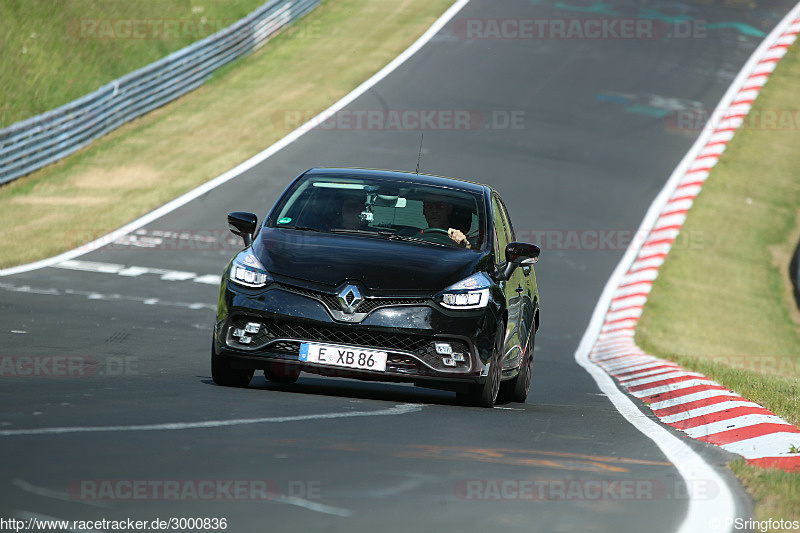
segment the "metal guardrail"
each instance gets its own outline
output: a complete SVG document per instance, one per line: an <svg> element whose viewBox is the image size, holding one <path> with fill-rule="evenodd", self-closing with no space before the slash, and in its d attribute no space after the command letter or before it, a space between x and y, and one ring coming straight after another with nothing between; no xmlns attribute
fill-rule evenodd
<svg viewBox="0 0 800 533"><path fill-rule="evenodd" d="M9 182L68 156L123 124L162 106L202 85L216 69L258 48L277 32L316 7L321 0L272 0L236 23L204 39L173 53L162 59L111 82L96 91L58 108L14 124L0 131L0 184Z"/></svg>

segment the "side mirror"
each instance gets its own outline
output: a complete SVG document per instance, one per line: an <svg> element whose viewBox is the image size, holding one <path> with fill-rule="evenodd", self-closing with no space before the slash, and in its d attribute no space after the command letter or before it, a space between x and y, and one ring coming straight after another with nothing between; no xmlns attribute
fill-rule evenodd
<svg viewBox="0 0 800 533"><path fill-rule="evenodd" d="M540 253L540 249L537 245L521 242L512 242L507 245L505 250L506 266L503 273L503 278L507 280L510 278L513 272L518 266L537 262Z"/></svg>
<svg viewBox="0 0 800 533"><path fill-rule="evenodd" d="M506 261L517 264L536 263L540 254L540 249L537 245L521 242L511 242L506 247L505 253L506 255Z"/></svg>
<svg viewBox="0 0 800 533"><path fill-rule="evenodd" d="M256 230L257 222L257 217L255 214L248 212L232 212L227 215L228 227L232 233L243 238L246 247L251 245L253 236Z"/></svg>

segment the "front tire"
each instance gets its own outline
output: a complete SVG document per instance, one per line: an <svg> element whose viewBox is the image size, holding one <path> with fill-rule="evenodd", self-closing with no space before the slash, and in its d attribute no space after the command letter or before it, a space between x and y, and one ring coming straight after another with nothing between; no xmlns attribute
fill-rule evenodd
<svg viewBox="0 0 800 533"><path fill-rule="evenodd" d="M240 388L247 387L254 373L254 369L237 369L232 367L230 363L230 359L217 355L214 348L212 339L211 363L212 379L216 384L223 386L236 387Z"/></svg>
<svg viewBox="0 0 800 533"><path fill-rule="evenodd" d="M532 376L533 357L535 342L535 331L531 336L529 347L521 364L519 373L515 378L503 384L503 389L500 394L508 398L512 402L521 403L525 402L529 393Z"/></svg>
<svg viewBox="0 0 800 533"><path fill-rule="evenodd" d="M500 387L502 358L505 335L505 326L501 323L498 327L493 353L489 363L489 372L483 384L474 386L471 396L472 402L478 406L492 408L497 400Z"/></svg>

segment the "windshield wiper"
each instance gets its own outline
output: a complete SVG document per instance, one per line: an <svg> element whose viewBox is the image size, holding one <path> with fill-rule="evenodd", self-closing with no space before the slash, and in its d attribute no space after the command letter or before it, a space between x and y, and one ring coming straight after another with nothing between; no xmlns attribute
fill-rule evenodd
<svg viewBox="0 0 800 533"><path fill-rule="evenodd" d="M324 232L321 229L308 226L295 225L293 226L279 226L279 229L294 229L303 231Z"/></svg>
<svg viewBox="0 0 800 533"><path fill-rule="evenodd" d="M429 243L431 242L426 240L411 236L403 235L391 232L379 232L379 234L386 237L390 239L399 240L409 242L418 242Z"/></svg>
<svg viewBox="0 0 800 533"><path fill-rule="evenodd" d="M359 229L346 229L340 228L338 229L332 229L330 233L345 234L349 234L370 236L384 238L392 240L398 240L408 242L419 242L431 244L431 242L423 239L399 234L389 231L374 231Z"/></svg>
<svg viewBox="0 0 800 533"><path fill-rule="evenodd" d="M330 233L343 234L370 235L371 236L388 236L384 235L390 232L379 232L360 229L332 228Z"/></svg>

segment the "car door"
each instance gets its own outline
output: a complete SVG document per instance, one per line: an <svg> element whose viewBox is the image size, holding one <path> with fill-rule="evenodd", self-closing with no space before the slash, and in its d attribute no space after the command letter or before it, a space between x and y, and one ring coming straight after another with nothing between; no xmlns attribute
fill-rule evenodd
<svg viewBox="0 0 800 533"><path fill-rule="evenodd" d="M522 302L525 289L522 268L516 268L509 280L501 281L500 285L504 292L508 314L506 329L503 369L508 370L519 366L522 353L521 344L527 335L522 314L523 310ZM494 250L497 271L502 272L506 265L505 249L508 243L513 241L514 235L505 206L500 196L494 193L492 204L493 218L495 231Z"/></svg>
<svg viewBox="0 0 800 533"><path fill-rule="evenodd" d="M533 265L529 263L520 266L516 269L510 281L514 282L515 291L519 298L519 311L517 324L518 336L521 357L528 343L530 333L535 330L534 318L538 304L538 293ZM516 241L516 237L510 217L502 199L499 199L502 214L507 225L510 241ZM520 360L515 357L516 362Z"/></svg>

